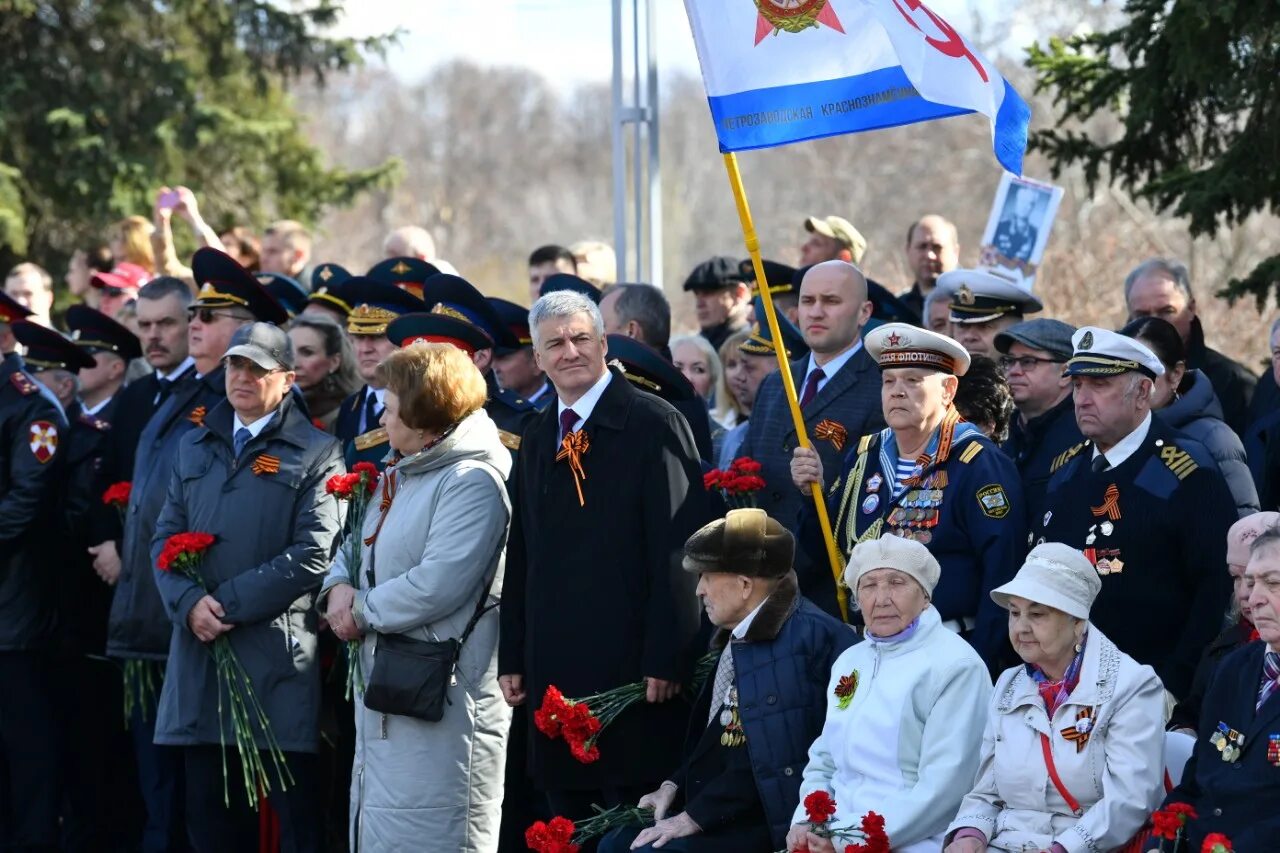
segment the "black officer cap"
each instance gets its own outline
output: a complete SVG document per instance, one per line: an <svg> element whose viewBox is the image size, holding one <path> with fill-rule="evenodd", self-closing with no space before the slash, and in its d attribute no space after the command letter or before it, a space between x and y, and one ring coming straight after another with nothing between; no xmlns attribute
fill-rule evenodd
<svg viewBox="0 0 1280 853"><path fill-rule="evenodd" d="M423 260L410 257L392 257L376 264L366 273L366 277L372 280L402 288L419 298L423 298L424 285L427 279L441 273L438 268Z"/></svg>
<svg viewBox="0 0 1280 853"><path fill-rule="evenodd" d="M722 289L744 281L737 260L726 256L716 256L697 265L690 274L683 284L683 291L702 291Z"/></svg>
<svg viewBox="0 0 1280 853"><path fill-rule="evenodd" d="M0 323L16 323L34 314L0 289Z"/></svg>
<svg viewBox="0 0 1280 853"><path fill-rule="evenodd" d="M431 277L424 287L424 302L429 306L432 313L443 314L479 327L491 340L496 347L515 349L519 347L517 339L509 330L494 307L474 286L459 276L448 274L439 274Z"/></svg>
<svg viewBox="0 0 1280 853"><path fill-rule="evenodd" d="M793 293L798 291L798 285L793 281L797 268L764 258L761 263L769 286L769 290L771 294ZM753 297L759 293L759 283L756 279L754 268L751 259L747 258L739 262L739 274L744 281L751 281L755 282L752 287Z"/></svg>
<svg viewBox="0 0 1280 853"><path fill-rule="evenodd" d="M675 402L694 399L697 393L686 377L656 350L641 342L619 334L607 335L607 357L610 362L618 365L629 382L639 389L655 395L669 402Z"/></svg>
<svg viewBox="0 0 1280 853"><path fill-rule="evenodd" d="M126 361L141 357L142 351L139 339L126 327L99 311L84 305L72 305L66 312L65 321L74 342L91 355L99 351L113 352Z"/></svg>
<svg viewBox="0 0 1280 853"><path fill-rule="evenodd" d="M314 268L310 278L311 292L317 292L324 288L332 288L352 277L352 273L340 265L332 262L324 262Z"/></svg>
<svg viewBox="0 0 1280 853"><path fill-rule="evenodd" d="M283 324L289 319L288 313L252 274L226 253L210 247L204 247L197 250L193 256L192 267L194 279L199 288L193 307L216 308L242 307L246 309L259 321Z"/></svg>
<svg viewBox="0 0 1280 853"><path fill-rule="evenodd" d="M96 363L93 357L59 332L29 321L20 321L12 325L12 330L15 336L26 348L27 352L23 360L32 371L59 369L77 373L80 369L94 367Z"/></svg>
<svg viewBox="0 0 1280 853"><path fill-rule="evenodd" d="M556 273L546 278L540 288L539 295L543 296L551 292L568 290L579 293L588 297L598 305L603 295L601 290L589 282L575 275L564 273Z"/></svg>
<svg viewBox="0 0 1280 853"><path fill-rule="evenodd" d="M491 297L487 299L497 313L504 326L514 339L517 346L505 346L498 349L497 354L508 354L523 348L532 346L532 338L529 323L529 309L504 299Z"/></svg>
<svg viewBox="0 0 1280 853"><path fill-rule="evenodd" d="M302 312L309 300L309 295L303 286L293 278L282 274L272 273L258 273L257 277L259 281L267 290L285 309L291 318Z"/></svg>
<svg viewBox="0 0 1280 853"><path fill-rule="evenodd" d="M469 322L442 313L414 313L399 317L390 323L386 331L388 339L397 346L402 348L418 341L448 343L471 355L477 351L494 347L494 342L481 328Z"/></svg>
<svg viewBox="0 0 1280 853"><path fill-rule="evenodd" d="M406 314L425 311L427 307L424 302L407 291L392 284L377 282L365 277L353 276L338 286L343 296L352 306L348 319L347 332L357 335L384 335L389 325L395 318Z"/></svg>

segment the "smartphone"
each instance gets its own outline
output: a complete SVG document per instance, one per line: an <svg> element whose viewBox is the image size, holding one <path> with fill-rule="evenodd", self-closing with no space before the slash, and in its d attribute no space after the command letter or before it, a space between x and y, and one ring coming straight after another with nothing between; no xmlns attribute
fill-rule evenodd
<svg viewBox="0 0 1280 853"><path fill-rule="evenodd" d="M179 203L179 193L175 190L170 190L160 194L157 204L161 209L174 209Z"/></svg>

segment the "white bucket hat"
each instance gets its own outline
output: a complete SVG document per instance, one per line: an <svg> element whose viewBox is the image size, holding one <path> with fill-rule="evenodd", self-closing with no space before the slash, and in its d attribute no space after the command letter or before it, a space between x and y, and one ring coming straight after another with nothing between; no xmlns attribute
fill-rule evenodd
<svg viewBox="0 0 1280 853"><path fill-rule="evenodd" d="M1031 551L1013 580L991 591L991 598L1002 607L1008 610L1010 597L1018 597L1059 610L1079 619L1087 620L1093 603L1101 589L1102 583L1096 569L1080 551L1060 543L1041 543Z"/></svg>

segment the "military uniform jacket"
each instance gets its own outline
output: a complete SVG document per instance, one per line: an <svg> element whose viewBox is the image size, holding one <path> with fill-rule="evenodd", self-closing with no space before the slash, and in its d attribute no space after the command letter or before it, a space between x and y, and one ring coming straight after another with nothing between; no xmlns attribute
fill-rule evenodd
<svg viewBox="0 0 1280 853"><path fill-rule="evenodd" d="M1071 456L1070 452L1084 441L1075 419L1074 402L1069 395L1052 409L1024 424L1016 415L1010 426L1009 437L1001 449L1013 459L1021 478L1028 519L1036 519L1043 515L1045 498L1051 476Z"/></svg>
<svg viewBox="0 0 1280 853"><path fill-rule="evenodd" d="M1179 699L1188 692L1200 655L1219 630L1230 592L1230 578L1224 570L1227 531L1237 518L1234 502L1219 468L1203 446L1174 431L1155 413L1144 442L1126 461L1102 473L1092 472L1093 444L1087 441L1050 479L1043 516L1032 519L1035 540L1061 542L1083 551L1102 575L1102 590L1091 609L1091 620L1125 653L1154 668L1167 689Z"/></svg>
<svg viewBox="0 0 1280 853"><path fill-rule="evenodd" d="M1231 839L1235 853L1272 853L1280 848L1280 692L1274 692L1260 709L1255 710L1260 685L1266 644L1257 640L1221 659L1202 705L1197 741L1178 786L1169 795L1166 801L1191 803L1199 816L1188 825L1189 844L1180 849L1199 852L1205 834L1224 833ZM1244 738L1237 757L1224 761L1225 749L1218 748L1215 736L1222 730Z"/></svg>
<svg viewBox="0 0 1280 853"><path fill-rule="evenodd" d="M340 503L324 491L328 478L343 471L337 440L314 427L289 395L260 434L248 442L238 459L234 458L231 432L233 409L225 400L209 411L204 428L188 431L182 439L151 545L152 560L157 559L167 538L175 533L198 531L216 536L198 567L206 588L225 610L224 621L236 627L225 635L248 674L282 750L316 751L318 736L320 680L316 653L318 617L314 608L315 595L334 556L341 519ZM153 570L169 625L171 645L156 720L156 744L172 745L233 743L230 714L219 732L218 682L212 650L191 633L186 618L206 590L183 574Z"/></svg>
<svg viewBox="0 0 1280 853"><path fill-rule="evenodd" d="M107 625L113 591L92 569L93 559L86 548L110 538L110 531L118 529L119 511L102 503L102 464L111 427L109 420L116 409L117 400L112 399L97 415L87 415L78 401L67 409L69 423L66 447L67 483L61 506L61 524L58 545L64 549L63 572L59 580L59 611L62 624L58 637L60 649L71 653L101 655L105 652Z"/></svg>
<svg viewBox="0 0 1280 853"><path fill-rule="evenodd" d="M821 458L824 471L839 471L844 455L856 447L857 438L884 428L879 368L863 347L830 379L802 411L809 439ZM739 455L753 458L761 464L765 487L756 497L757 505L793 532L798 534L802 509L812 512L812 498L794 487L790 473L792 454L798 442L781 377L776 370L762 381ZM839 617L830 565L825 551L810 553L798 548L795 562L801 593L828 612ZM807 356L790 363L797 394L802 393L808 362Z"/></svg>
<svg viewBox="0 0 1280 853"><path fill-rule="evenodd" d="M0 363L0 651L47 648L52 642L56 621L54 575L50 561L57 532L57 504L63 484L65 455L59 445L66 439L67 424L61 410L42 394L34 378L24 370L21 357L10 353Z"/></svg>
<svg viewBox="0 0 1280 853"><path fill-rule="evenodd" d="M114 592L108 628L107 651L109 656L130 659L164 660L168 652L171 630L154 582L151 544L156 522L164 505L170 478L182 437L202 424L209 411L225 398L225 370L220 366L206 375L182 380L148 422L139 439L132 480L132 487L121 551L121 573Z"/></svg>
<svg viewBox="0 0 1280 853"><path fill-rule="evenodd" d="M555 460L560 448L557 406L539 412L525 430L513 477L515 494L500 615L499 674L523 674L531 708L537 708L548 685L554 684L568 697L581 697L651 677L681 681L691 673L699 618L694 576L681 568L683 546L689 535L710 520L694 444L685 420L669 404L630 385L615 369L612 378L581 430L589 446L582 455L581 504L569 460ZM629 708L600 738L601 760L588 766L576 762L564 745L538 734L529 715L529 772L538 787L549 790L593 789L609 785L653 782L675 767L689 705L680 701Z"/></svg>
<svg viewBox="0 0 1280 853"><path fill-rule="evenodd" d="M1012 461L973 425L948 419L930 445L930 458L912 484L895 494L893 469L897 454L886 446L894 434L888 429L863 438L848 455L833 486L828 491L828 509L841 554L846 560L856 542L890 533L922 542L939 562L942 574L931 601L943 621L973 620L973 632L967 638L991 668L1004 658L1007 644L1007 615L990 599L989 591L1011 579L1023 558L1027 531L1021 484ZM814 560L825 554L815 512L809 507L800 539ZM950 440L944 439L948 428L953 429Z"/></svg>

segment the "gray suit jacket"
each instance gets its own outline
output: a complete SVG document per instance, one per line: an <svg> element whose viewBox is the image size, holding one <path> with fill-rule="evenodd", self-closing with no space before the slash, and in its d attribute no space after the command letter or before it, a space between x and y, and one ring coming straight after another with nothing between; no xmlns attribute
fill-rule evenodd
<svg viewBox="0 0 1280 853"><path fill-rule="evenodd" d="M821 457L825 474L831 479L839 472L844 454L855 451L860 437L884 429L878 365L863 347L831 378L803 411L806 429L811 442ZM793 532L798 533L800 512L804 501L812 499L795 488L790 477L790 459L798 441L786 400L781 376L776 371L762 381L739 455L751 457L761 463L766 487L757 497L757 505ZM829 565L812 566L802 549L797 549L796 566L801 592L828 612L838 615ZM799 394L803 385L808 355L791 363L792 376ZM832 438L818 438L818 426L825 423L837 433L844 432L842 449Z"/></svg>

